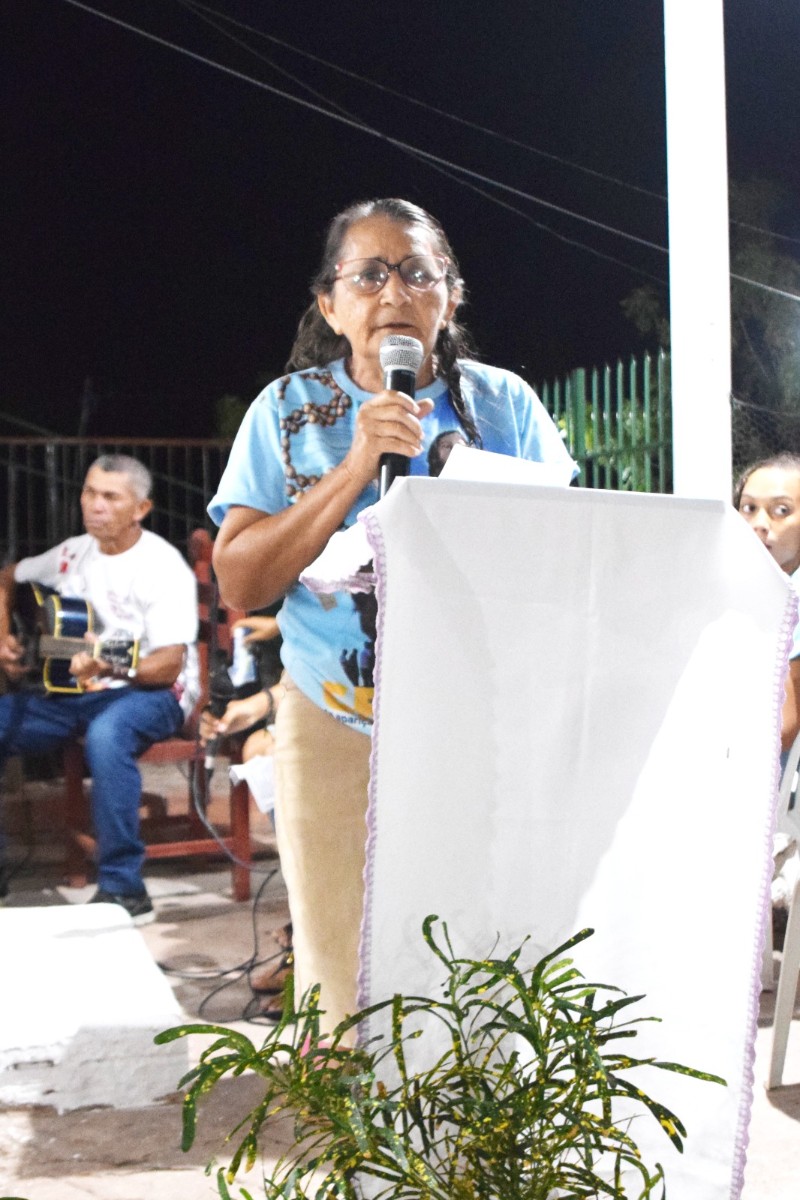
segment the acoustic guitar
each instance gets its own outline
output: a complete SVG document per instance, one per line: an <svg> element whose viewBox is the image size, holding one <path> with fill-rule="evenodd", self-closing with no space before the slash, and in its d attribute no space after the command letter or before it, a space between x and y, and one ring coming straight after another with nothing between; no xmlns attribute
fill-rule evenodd
<svg viewBox="0 0 800 1200"><path fill-rule="evenodd" d="M79 652L89 652L96 658L123 668L135 668L138 661L138 642L134 640L98 638L95 642L86 642L84 634L96 632L95 613L90 604L80 599L60 596L56 591L38 583L25 583L16 585L14 620L14 634L23 647L23 664L29 673L27 678L28 686L32 683L51 693L78 694L85 690L69 672L69 662Z"/></svg>

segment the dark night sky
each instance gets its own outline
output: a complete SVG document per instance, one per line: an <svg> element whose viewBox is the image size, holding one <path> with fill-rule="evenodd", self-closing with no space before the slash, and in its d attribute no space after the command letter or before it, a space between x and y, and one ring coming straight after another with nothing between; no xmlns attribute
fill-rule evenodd
<svg viewBox="0 0 800 1200"><path fill-rule="evenodd" d="M83 378L91 374L101 398L93 432L136 435L203 436L213 433L213 402L227 390L251 398L261 377L283 367L328 217L352 200L370 195L403 194L437 214L451 237L472 297L466 316L485 359L522 371L533 381L640 348L637 335L620 314L619 301L644 278L546 234L531 219L665 280L666 257L493 190L526 214L518 217L391 146L144 39L60 0L2 0L6 220L3 255L4 343L0 408L68 434L77 432ZM208 0L218 11L418 99L601 173L662 193L666 188L662 0L399 0L392 6L352 0L331 3ZM250 46L392 136L650 241L666 244L666 205L446 120L240 31ZM800 4L795 0L727 0L726 11L730 171L733 178L767 175L790 188L782 230L800 238ZM305 92L207 26L175 0L95 0L92 6L299 95Z"/></svg>

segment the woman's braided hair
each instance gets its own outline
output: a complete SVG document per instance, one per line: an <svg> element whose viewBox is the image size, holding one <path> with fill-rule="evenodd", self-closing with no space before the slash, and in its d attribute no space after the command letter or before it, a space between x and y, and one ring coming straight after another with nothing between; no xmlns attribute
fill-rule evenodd
<svg viewBox="0 0 800 1200"><path fill-rule="evenodd" d="M347 338L334 332L320 311L315 297L332 292L343 242L353 224L371 217L382 216L402 225L422 228L431 236L438 252L449 260L445 279L450 295L457 287L463 299L463 283L456 258L440 224L425 210L404 199L386 198L357 202L335 216L328 227L321 263L311 282L312 301L301 318L286 370L293 371L323 366L352 352ZM461 392L458 358L475 358L469 332L452 317L439 335L435 344L436 372L448 385L452 406L471 444L481 445L481 438Z"/></svg>

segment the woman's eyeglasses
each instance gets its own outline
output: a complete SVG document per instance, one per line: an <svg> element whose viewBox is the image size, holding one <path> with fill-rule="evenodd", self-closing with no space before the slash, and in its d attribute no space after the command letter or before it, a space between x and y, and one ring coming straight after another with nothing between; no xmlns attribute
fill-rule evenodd
<svg viewBox="0 0 800 1200"><path fill-rule="evenodd" d="M412 290L422 292L430 290L443 280L450 261L446 257L433 255L410 255L396 263L389 263L379 258L355 259L336 264L335 280L341 280L349 290L356 294L375 294L384 287L392 271L397 271L404 285Z"/></svg>

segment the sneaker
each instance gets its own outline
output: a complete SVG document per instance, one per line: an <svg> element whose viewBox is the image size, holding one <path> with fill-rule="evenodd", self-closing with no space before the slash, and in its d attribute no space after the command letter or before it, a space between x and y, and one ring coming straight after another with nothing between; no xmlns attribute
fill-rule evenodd
<svg viewBox="0 0 800 1200"><path fill-rule="evenodd" d="M153 922L156 918L152 903L147 891L135 894L126 895L111 893L99 887L89 903L100 903L115 904L123 908L130 916L134 925L139 926Z"/></svg>

